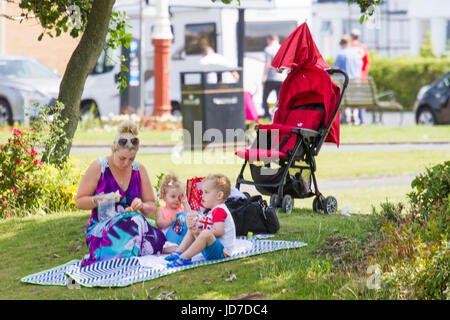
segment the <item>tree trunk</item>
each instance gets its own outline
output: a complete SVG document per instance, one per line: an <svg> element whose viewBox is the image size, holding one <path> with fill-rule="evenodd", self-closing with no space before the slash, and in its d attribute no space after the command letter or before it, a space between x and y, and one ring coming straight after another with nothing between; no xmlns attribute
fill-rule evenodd
<svg viewBox="0 0 450 320"><path fill-rule="evenodd" d="M112 11L115 0L94 0L85 30L82 36L79 43L71 57L61 82L58 100L63 103L65 107L61 113L61 120L69 119L64 126L64 136L58 140L55 149L50 155L50 162L55 163L60 165L66 161L72 145L72 140L76 131L80 116L80 103L86 79L89 74L93 69L104 47ZM47 155L51 150L44 150Z"/></svg>

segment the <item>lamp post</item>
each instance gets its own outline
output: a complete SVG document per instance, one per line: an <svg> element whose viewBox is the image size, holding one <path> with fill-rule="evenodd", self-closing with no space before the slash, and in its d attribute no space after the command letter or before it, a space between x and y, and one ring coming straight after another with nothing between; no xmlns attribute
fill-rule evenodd
<svg viewBox="0 0 450 320"><path fill-rule="evenodd" d="M169 60L170 47L173 37L170 26L170 22L168 6L168 0L156 0L156 19L152 35L152 42L155 48L154 51L154 77L155 81L154 96L154 105L153 116L160 116L170 115L171 111L171 107L169 93L169 79L170 71Z"/></svg>

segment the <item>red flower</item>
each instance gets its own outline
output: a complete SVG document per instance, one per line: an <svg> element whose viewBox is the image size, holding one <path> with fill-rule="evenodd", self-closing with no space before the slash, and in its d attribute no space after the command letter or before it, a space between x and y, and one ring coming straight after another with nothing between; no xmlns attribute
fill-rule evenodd
<svg viewBox="0 0 450 320"><path fill-rule="evenodd" d="M38 154L34 149L35 148L30 148L32 149L27 150L27 154L28 153L32 156L34 156Z"/></svg>
<svg viewBox="0 0 450 320"><path fill-rule="evenodd" d="M14 128L13 131L13 135L17 136L21 136L22 135L22 131L21 130L17 128L18 129Z"/></svg>
<svg viewBox="0 0 450 320"><path fill-rule="evenodd" d="M16 164L20 164L22 161L23 160L20 159L16 160Z"/></svg>
<svg viewBox="0 0 450 320"><path fill-rule="evenodd" d="M33 161L35 163L33 164L40 165L44 163L40 161L41 160L36 159Z"/></svg>

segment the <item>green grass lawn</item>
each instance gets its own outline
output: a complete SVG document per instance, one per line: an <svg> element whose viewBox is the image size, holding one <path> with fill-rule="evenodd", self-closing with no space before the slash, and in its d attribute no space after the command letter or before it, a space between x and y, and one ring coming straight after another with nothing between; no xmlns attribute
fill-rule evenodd
<svg viewBox="0 0 450 320"><path fill-rule="evenodd" d="M416 175L425 171L425 167L429 167L450 159L450 152L442 151L412 151L407 152L322 152L317 158L317 173L319 190L321 179L331 179L369 177L389 176L409 174ZM218 165L214 160L213 154L203 154L198 151L194 154L188 153L182 155L184 162L180 164L180 159L173 159L171 154L154 155L148 154L138 154L137 160L147 168L153 184L155 184L160 173L174 172L183 180L196 176L203 176L209 173L220 172L228 176L234 185L242 165L242 161L231 152L217 155ZM376 193L383 201L401 201L409 191L410 186L381 188L377 185L372 188L361 188L357 190L333 190L324 194L336 196L340 209L349 205L351 212L370 213L372 205L377 207L379 203L375 201L372 195ZM77 153L70 155L78 161L78 167L83 169L95 159L104 155L87 153L81 154ZM312 198L301 200L295 199L295 206L299 208L311 208ZM247 168L245 178L252 180Z"/></svg>
<svg viewBox="0 0 450 320"><path fill-rule="evenodd" d="M388 127L375 125L357 126L341 125L340 136L341 134L341 143L364 143L409 142L450 142L450 125L430 126L417 126ZM95 128L89 129L77 129L74 139L73 145L110 145L115 137L116 132L114 128L109 128L102 130ZM157 130L149 130L145 129L140 131L140 138L143 145L170 145L181 141L182 133L182 129L165 131ZM0 143L5 143L11 134L7 128L0 128Z"/></svg>
<svg viewBox="0 0 450 320"><path fill-rule="evenodd" d="M377 207L388 199L393 202L406 201L406 195L410 190L410 186L377 188L379 187L330 191L337 199L341 207L350 206L352 218L335 215L312 214L311 199L296 200L296 207L291 215L279 214L281 227L274 239L305 241L308 245L302 248L286 250L188 270L123 288L84 288L71 290L65 287L43 286L20 283L20 279L24 276L60 265L74 259L80 259L87 251L83 233L89 217L88 211L0 220L0 284L0 299L155 299L158 295L174 291L178 299L226 299L247 294L251 294L264 299L370 299L374 293L364 286L368 276L365 272L366 266L364 258L367 254L364 249L373 237L369 216L372 206ZM448 159L449 154L440 152L399 152L388 158L380 155L369 174L375 175L424 171L423 166ZM194 164L182 167L170 161L170 155L139 155L138 160L146 165L151 173L152 180L156 180L156 174L172 170L185 177L217 171L217 165ZM355 172L364 172L365 160L377 158L375 154L363 152L357 155L348 155L352 160L351 165L336 160L336 153L322 153L320 167L324 172L319 175L324 178L338 178L345 174L356 177ZM232 177L238 174L239 164L220 165L220 171ZM80 161L78 166L85 166L99 155L94 154L72 155ZM238 279L232 283L224 280L234 273ZM332 245L334 239L343 240L343 245ZM398 167L393 171L386 171L389 166ZM328 255L318 254L318 250L325 251ZM342 170L348 173L338 173Z"/></svg>
<svg viewBox="0 0 450 320"><path fill-rule="evenodd" d="M262 299L373 299L373 292L366 288L365 283L368 277L366 260L374 234L369 214L373 206L377 207L387 200L393 202L406 201L406 194L411 190L410 186L388 187L373 186L368 188L329 190L326 195L336 196L340 207L349 206L353 217L333 216L312 213L312 199L295 200L295 209L291 215L279 213L281 227L274 239L302 241L308 243L306 247L281 251L188 270L123 288L92 288L70 289L66 287L44 286L20 283L22 277L63 264L74 259L80 259L87 251L84 232L90 212L59 213L52 215L5 219L0 221L0 299L156 299L160 293L174 292L179 299L225 299L250 294ZM317 158L317 171L319 187L321 179L334 179L409 174L418 174L425 171L425 167L450 159L450 152L438 151L415 151L411 152L322 152ZM153 184L161 172L176 172L182 179L214 172L223 172L234 183L242 163L232 152L211 157L215 154L187 153L182 155L182 161L169 155L138 154L137 160L146 166ZM407 128L401 133L396 128L376 127L350 127L342 126L342 139L346 142L383 141L389 137L397 139L389 141L411 141L406 139L409 135L413 141L449 141L449 126ZM82 169L102 154L71 154ZM235 274L238 280L231 282L224 281L231 274ZM0 144L7 136L0 132ZM105 136L99 133L96 142L101 141ZM112 136L104 139L109 145Z"/></svg>
<svg viewBox="0 0 450 320"><path fill-rule="evenodd" d="M323 152L316 157L317 169L316 174L319 179L329 179L386 176L409 174L416 174L424 172L424 168L450 159L450 151L414 151L404 152L399 152ZM153 182L157 181L155 177L161 173L175 172L182 180L195 176L202 176L208 173L215 173L220 172L228 176L231 181L235 181L243 163L243 161L231 152L216 154L205 152L190 153L183 153L181 158L176 158L169 154L138 154L136 160L143 164L147 169ZM78 162L78 167L82 169L99 157L109 155L97 153L72 153L71 157ZM246 177L250 179L250 173Z"/></svg>
<svg viewBox="0 0 450 320"><path fill-rule="evenodd" d="M281 228L275 239L307 241L308 246L296 249L285 250L179 272L171 275L122 288L93 288L69 289L65 287L32 285L19 282L21 277L65 263L73 259L79 259L86 251L84 239L84 230L88 217L88 213L57 214L44 217L38 216L0 221L0 258L2 262L0 269L0 299L154 299L161 293L175 291L178 299L225 299L251 293L265 299L345 299L368 298L371 294L364 288L365 274L349 273L345 268L334 266L331 257L317 254L317 250L324 247L331 236L351 239L356 242L343 249L340 253L343 257L351 252L351 257L346 257L345 264L349 269L359 253L350 247L360 242L365 243L372 228L366 216L358 216L347 218L336 216L314 215L308 210L296 209L290 216L280 215ZM224 281L231 274L235 274L238 280L231 282ZM344 289L349 285L352 291Z"/></svg>
<svg viewBox="0 0 450 320"><path fill-rule="evenodd" d="M374 125L362 126L356 126L342 125L340 130L341 138L341 143L366 143L370 142L375 143L398 142L446 142L450 141L450 125L440 126L415 126L387 127ZM144 145L166 145L175 144L182 141L182 130L169 130L165 131L153 130L141 130L139 137ZM111 145L116 133L114 130L102 131L93 129L87 130L77 130L73 144L76 145Z"/></svg>
<svg viewBox="0 0 450 320"><path fill-rule="evenodd" d="M342 125L340 131L342 143L366 143L371 142L375 143L396 142L450 142L450 125L434 126L429 126L417 125L411 126L389 127L373 125L363 126L356 126Z"/></svg>

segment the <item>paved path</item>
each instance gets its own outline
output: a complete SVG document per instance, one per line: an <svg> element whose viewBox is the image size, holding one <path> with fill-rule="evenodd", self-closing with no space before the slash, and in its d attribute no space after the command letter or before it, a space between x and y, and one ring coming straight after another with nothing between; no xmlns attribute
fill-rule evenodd
<svg viewBox="0 0 450 320"><path fill-rule="evenodd" d="M368 188L392 186L401 186L410 185L413 180L415 179L416 175L406 174L407 175L386 176L370 177L358 178L336 179L322 179L318 181L319 190L347 189Z"/></svg>
<svg viewBox="0 0 450 320"><path fill-rule="evenodd" d="M396 186L410 186L412 181L417 176L408 174L407 175L387 176L367 177L363 178L331 179L318 179L318 187L321 192L325 192L334 190L366 188L378 188ZM254 186L241 184L241 191L246 191L252 194L258 193Z"/></svg>

